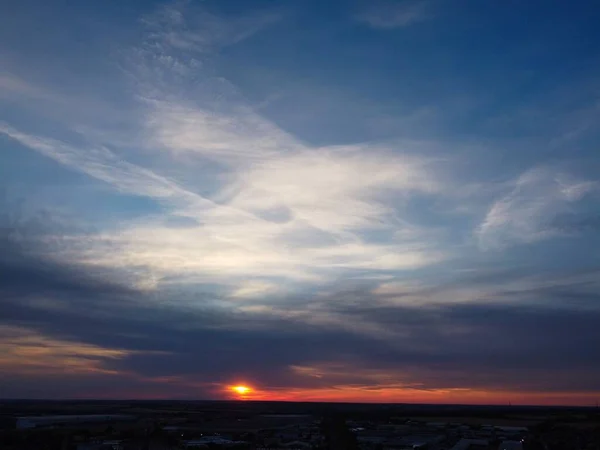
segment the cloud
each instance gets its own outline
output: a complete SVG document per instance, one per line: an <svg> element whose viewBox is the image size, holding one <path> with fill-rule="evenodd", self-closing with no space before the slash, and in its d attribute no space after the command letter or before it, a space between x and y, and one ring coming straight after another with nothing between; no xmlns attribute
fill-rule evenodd
<svg viewBox="0 0 600 450"><path fill-rule="evenodd" d="M273 279L322 283L349 271L387 271L410 270L432 265L449 257L437 243L439 237L414 221L406 206L413 198L440 195L445 189L446 178L439 169L439 161L402 148L403 144L389 144L316 147L305 144L257 113L229 85L210 75L204 64L208 50L231 41L226 30L198 50L201 38L192 37L185 23L208 20L201 10L185 13L172 7L160 13L160 19L146 23L147 40L136 53L144 58L132 59L135 68L129 72L135 81L142 119L141 129L132 132L143 136L139 145L150 159L108 142L104 145L94 142L100 133L77 135L78 143L34 135L4 124L1 131L21 144L74 169L107 183L120 192L149 198L159 203L165 212L114 225L110 229L71 238L61 251L77 263L130 270L140 276L135 285L156 286L181 282L225 284L231 293L247 292L247 278L261 285L273 283ZM173 220L198 224L191 227L173 227ZM219 96L212 98L214 85L219 87ZM176 71L169 61L178 60ZM152 167L142 165L149 159ZM189 86L194 96L185 90Z"/></svg>
<svg viewBox="0 0 600 450"><path fill-rule="evenodd" d="M429 2L421 0L414 1L412 0L404 0L402 1L378 1L371 3L367 9L356 17L356 19L374 28L379 29L386 30L405 27L425 20L430 17L429 8Z"/></svg>
<svg viewBox="0 0 600 450"><path fill-rule="evenodd" d="M46 90L27 82L20 78L8 73L4 73L0 75L0 95L4 98L8 98L10 99L19 96L23 96L39 100L50 100L56 102L60 102L61 98L50 91Z"/></svg>
<svg viewBox="0 0 600 450"><path fill-rule="evenodd" d="M69 121L82 107L74 104L70 115L56 114L50 125L12 117L0 127L14 153L31 150L84 176L77 179L103 183L111 189L94 191L81 211L81 228L66 220L56 224L52 211L31 221L6 220L0 240L0 371L1 395L40 396L39 385L58 396L225 398L224 385L241 379L257 386L257 398L311 400L458 401L501 402L511 395L540 400L543 389L551 399L581 399L599 390L600 362L594 344L598 339L598 272L593 266L569 273L528 267L503 268L504 262L463 243L462 229L485 216L475 231L479 248L496 248L596 227L594 220L580 222L580 208L597 183L569 176L558 167L537 168L508 183L469 182L465 167L459 180L454 171L461 159L431 157L431 150L455 154L453 143L394 141L345 145L312 145L259 112L232 83L219 77L218 51L252 37L278 17L269 13L225 18L209 13L198 3L184 2L145 17L142 43L119 56L131 89L122 103L136 106L118 134L103 121ZM361 20L376 28L402 27L427 18L425 3L376 3ZM16 93L67 109L71 103L12 77L2 77L11 101L20 102ZM86 212L105 199L127 200L128 219L92 223ZM4 205L8 219L19 211Z"/></svg>
<svg viewBox="0 0 600 450"><path fill-rule="evenodd" d="M142 23L146 26L147 34L146 40L148 45L153 44L171 50L175 49L186 51L207 52L237 43L249 37L280 18L279 14L273 11L257 11L252 14L225 18L210 12L206 7L187 1L171 3L159 8L152 14L148 15L142 19Z"/></svg>
<svg viewBox="0 0 600 450"><path fill-rule="evenodd" d="M450 281L434 283L423 281L385 281L371 288L371 292L383 301L384 306L422 307L473 304L483 305L500 304L532 308L541 304L545 307L565 306L566 301L574 309L587 309L595 306L588 300L595 296L600 288L596 281L598 271L592 268L578 272L573 269L568 269L563 272L559 272L524 265L506 269L491 269L481 266L463 272L458 271Z"/></svg>
<svg viewBox="0 0 600 450"><path fill-rule="evenodd" d="M158 144L168 152L189 152L225 163L237 163L271 157L282 151L291 151L301 146L294 139L246 107L239 107L232 111L222 112L208 110L178 102L154 101L148 103L151 109L147 123L148 132L154 135L154 144Z"/></svg>
<svg viewBox="0 0 600 450"><path fill-rule="evenodd" d="M124 71L140 91L139 96L149 99L164 99L165 92L190 98L192 91L194 96L203 95L206 100L218 98L222 89L230 91L232 86L222 78L216 77L210 68L210 62L216 53L225 48L242 42L280 19L281 15L277 11L271 10L256 11L246 14L222 16L211 12L206 4L185 1L168 3L140 19L144 29L143 39L138 45L123 52L121 64ZM201 93L188 83L181 83L191 80L200 85L210 83L210 92Z"/></svg>
<svg viewBox="0 0 600 450"><path fill-rule="evenodd" d="M123 192L168 201L172 199L192 204L196 207L207 206L210 202L198 195L181 188L175 183L163 177L157 175L150 170L141 167L124 161L107 148L103 147L94 148L76 147L54 139L27 134L17 130L5 123L0 122L0 132L23 145L40 153L72 169L80 171L92 177L105 182Z"/></svg>
<svg viewBox="0 0 600 450"><path fill-rule="evenodd" d="M123 350L102 348L97 346L72 342L44 336L34 331L19 327L0 325L0 372L22 375L29 375L42 372L49 375L62 374L113 374L117 372L102 367L105 360L126 358L131 352Z"/></svg>
<svg viewBox="0 0 600 450"><path fill-rule="evenodd" d="M340 243L314 247L310 245L291 246L282 234L286 232L292 234L297 227L266 223L256 220L230 221L226 218L216 219L198 228L179 229L167 228L148 222L119 230L118 234L103 233L99 236L85 236L86 251L78 257L80 262L108 267L143 267L166 283L171 276L174 282L207 282L236 283L236 279L274 277L290 280L319 281L346 270L367 270L380 271L409 270L438 262L446 256L439 251L419 243L381 245L365 243Z"/></svg>
<svg viewBox="0 0 600 450"><path fill-rule="evenodd" d="M421 240L418 234L400 234L404 239L386 244L365 243L356 232L368 228L411 230L415 227L397 219L394 207L386 206L384 196L379 204L377 197L403 191L429 193L442 189L428 172L429 161L414 157L384 156L360 147L305 150L300 153L265 158L259 163L237 170L233 183L224 186L217 201L208 199L148 169L123 161L107 148L78 148L60 141L23 133L3 124L2 131L11 138L65 165L108 183L120 191L155 199L171 209L165 219L144 218L142 223L129 224L114 234L106 232L72 239L77 247L65 249L78 261L109 267L141 267L148 270L148 277L157 280L176 275L189 280L205 281L209 278L276 276L297 279L318 279L328 271L359 269L372 270L393 270L420 267L442 260L446 256ZM202 226L179 229L172 228L169 220L171 216L191 218ZM272 220L274 210L286 211L289 221ZM326 240L319 243L319 232ZM83 252L72 252L83 245ZM308 238L297 240L303 234Z"/></svg>
<svg viewBox="0 0 600 450"><path fill-rule="evenodd" d="M386 216L393 216L393 209L385 205L385 194L398 193L408 196L412 193L435 193L442 189L433 172L433 165L424 158L383 151L373 146L353 146L310 149L259 163L250 168L230 190L236 192L231 203L257 211L275 208L288 208L293 217L319 229L336 232L351 229L385 226Z"/></svg>
<svg viewBox="0 0 600 450"><path fill-rule="evenodd" d="M155 396L191 398L224 398L220 387L239 378L255 384L266 398L299 399L342 399L333 393L341 390L347 398L364 399L374 390L400 401L441 398L458 389L468 389L474 401L501 398L499 393L524 396L542 389L556 394L599 390L600 369L594 344L598 339L598 273L576 273L572 275L542 274L534 278L508 272L460 277L450 284L412 284L403 290L415 298L415 303L397 303L399 288L379 290L339 286L322 295L300 294L284 303L272 301L261 308L247 308L244 300L237 308L221 307L210 292L165 289L150 292L117 284L119 276L94 266L73 266L47 251L45 240L37 238L52 232L46 221L38 226L13 224L13 234L3 234L0 257L1 329L6 358L0 358L1 377L17 393L33 392L40 382L29 363L23 363L22 352L37 353L37 368L52 375L64 361L71 372L62 382L47 374L48 383L66 396L84 396L103 391L116 397L145 388ZM481 302L461 302L461 294L477 287ZM79 383L72 383L73 376L86 373ZM22 380L13 378L18 368Z"/></svg>
<svg viewBox="0 0 600 450"><path fill-rule="evenodd" d="M592 181L575 179L567 174L545 167L532 169L524 173L515 181L511 192L493 203L485 218L476 231L480 247L485 249L502 247L516 243L530 243L558 235L558 230L548 225L557 215L568 212L580 200L588 193L598 189L598 184Z"/></svg>
<svg viewBox="0 0 600 450"><path fill-rule="evenodd" d="M279 291L282 289L278 285L264 281L254 280L250 280L250 281L243 283L237 287L230 295L233 298L249 298L260 296L269 295Z"/></svg>

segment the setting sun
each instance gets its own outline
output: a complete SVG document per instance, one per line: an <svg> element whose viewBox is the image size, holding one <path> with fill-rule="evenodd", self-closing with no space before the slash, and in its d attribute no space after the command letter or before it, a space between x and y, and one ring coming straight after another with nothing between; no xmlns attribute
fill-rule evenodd
<svg viewBox="0 0 600 450"><path fill-rule="evenodd" d="M252 389L250 387L242 385L231 386L231 390L238 394L242 395L250 393Z"/></svg>

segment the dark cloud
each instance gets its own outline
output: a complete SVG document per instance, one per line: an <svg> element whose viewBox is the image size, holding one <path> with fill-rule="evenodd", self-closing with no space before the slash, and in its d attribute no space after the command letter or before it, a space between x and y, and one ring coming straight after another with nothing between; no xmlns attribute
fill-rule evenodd
<svg viewBox="0 0 600 450"><path fill-rule="evenodd" d="M51 377L0 375L11 396L84 396L102 392L109 385L113 395L131 397L149 391L160 397L190 398L219 396L211 385L241 377L267 387L327 387L335 384L378 385L369 374L379 371L388 374L387 382L418 386L422 389L463 388L569 391L600 390L600 296L591 271L559 282L540 284L518 291L505 290L497 281L518 280L518 275L510 271L478 277L472 275L445 285L445 289L469 286L495 286L491 297L514 295L510 302L498 303L488 301L440 304L395 305L393 295L376 294L370 286L348 287L327 296L289 298L271 313L243 313L214 305L212 296L179 291L146 292L116 281L124 277L103 270L71 265L57 259L31 227L6 226L0 240L0 325L23 327L49 337L129 352L125 357L105 360L103 366L109 373L86 376ZM314 377L292 371L290 366L317 366L334 362L356 370ZM444 291L442 286L409 293L426 298ZM304 309L302 318L288 313Z"/></svg>

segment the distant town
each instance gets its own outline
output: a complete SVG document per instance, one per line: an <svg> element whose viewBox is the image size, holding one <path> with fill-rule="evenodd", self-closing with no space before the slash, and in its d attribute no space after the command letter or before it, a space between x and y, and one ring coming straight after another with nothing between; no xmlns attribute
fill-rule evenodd
<svg viewBox="0 0 600 450"><path fill-rule="evenodd" d="M385 449L470 450L600 450L600 411L596 408L461 406L301 403L236 401L114 401L5 401L0 403L0 450L163 450L186 449L298 449L381 450Z"/></svg>

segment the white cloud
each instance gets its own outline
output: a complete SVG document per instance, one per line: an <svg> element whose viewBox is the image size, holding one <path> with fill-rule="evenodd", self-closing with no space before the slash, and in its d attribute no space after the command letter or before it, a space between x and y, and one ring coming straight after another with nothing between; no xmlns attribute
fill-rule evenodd
<svg viewBox="0 0 600 450"><path fill-rule="evenodd" d="M240 283L230 295L232 298L239 299L251 298L268 295L278 292L281 288L279 285L261 280L249 280L249 281Z"/></svg>
<svg viewBox="0 0 600 450"><path fill-rule="evenodd" d="M158 175L150 170L124 161L106 148L79 148L54 139L36 136L21 132L0 121L0 132L26 146L66 166L84 173L92 177L110 184L117 189L125 193L149 197L166 201L180 203L184 205L191 205L195 208L204 208L212 206L212 202L200 196L182 188L172 181Z"/></svg>
<svg viewBox="0 0 600 450"><path fill-rule="evenodd" d="M293 150L301 145L296 140L246 107L241 106L226 112L186 105L184 101L149 101L150 112L148 112L147 129L152 139L164 149L173 152L189 152L220 161L230 163L238 162L243 159L256 159L271 156L278 152Z"/></svg>
<svg viewBox="0 0 600 450"><path fill-rule="evenodd" d="M537 168L528 171L523 174L515 181L511 192L498 200L492 205L483 221L476 230L476 234L480 247L485 249L497 248L516 243L530 243L556 235L559 231L550 225L551 220L558 214L569 211L570 207L587 193L598 188L597 183L584 180L579 180L549 168Z"/></svg>
<svg viewBox="0 0 600 450"><path fill-rule="evenodd" d="M413 221L404 206L416 195L440 195L445 189L435 162L399 147L367 144L342 147L311 147L287 133L249 107L227 84L215 98L210 87L215 85L202 60L195 59L199 48L203 53L235 41L249 32L226 37L233 29L229 26L212 36L210 25L198 33L211 35L202 39L190 31L189 22L200 19L170 9L163 12L164 17L151 23L151 36L141 52L143 59L133 59L139 67L128 74L139 79L134 96L142 100L141 129L131 129L131 136L142 136L139 145L90 145L81 146L26 133L4 124L1 131L22 144L73 169L103 181L122 192L151 198L161 203L166 211L158 216L141 216L138 220L112 224L110 230L68 240L73 246L63 249L66 256L78 262L126 269L142 277L135 284L150 289L168 282L209 282L227 285L234 299L276 292L272 280L323 282L349 271L374 272L407 270L427 266L448 257L434 238ZM197 167L216 163L223 173L208 179ZM162 159L150 169L143 164L157 154ZM188 219L186 227L172 227L173 218ZM83 141L96 142L100 133L85 133ZM384 233L386 237L375 239L370 234Z"/></svg>
<svg viewBox="0 0 600 450"><path fill-rule="evenodd" d="M226 189L232 193L231 205L259 214L274 210L285 210L291 219L302 222L313 227L336 234L355 229L389 226L393 225L395 210L390 201L390 194L396 195L396 202L413 193L428 193L437 192L442 188L433 175L433 169L426 159L395 154L370 146L356 146L309 149L260 161L241 174L233 185Z"/></svg>
<svg viewBox="0 0 600 450"><path fill-rule="evenodd" d="M365 23L374 28L381 29L391 29L405 27L421 21L426 20L429 16L428 10L429 2L422 0L406 0L397 2L389 1L373 1L366 10L355 18L360 21Z"/></svg>
<svg viewBox="0 0 600 450"><path fill-rule="evenodd" d="M428 245L406 244L401 243L377 245L362 242L351 244L343 242L315 248L308 246L290 248L282 237L282 226L276 225L270 226L262 222L242 221L236 224L222 225L217 221L195 229L182 229L162 228L155 224L149 223L122 229L113 234L102 234L86 239L87 251L79 256L82 262L123 268L142 267L159 277L174 277L179 281L202 282L215 282L237 285L240 293L247 291L246 277L266 277L309 282L324 281L346 270L396 271L417 268L437 262L444 258L444 254Z"/></svg>
<svg viewBox="0 0 600 450"><path fill-rule="evenodd" d="M116 233L104 233L79 239L76 247L85 249L72 256L82 262L123 268L144 267L153 286L157 279L174 276L193 281L227 280L231 277L266 276L315 281L341 270L399 270L420 267L439 261L446 256L431 244L412 239L375 244L362 240L360 230L375 227L399 228L392 214L395 210L384 202L378 204L373 194L383 189L401 192L413 190L429 191L437 188L436 183L427 181L426 172L419 172L420 163L413 161L416 167L388 164L369 156L357 154L357 150L352 148L350 162L334 158L325 150L312 154L307 162L304 155L290 161L286 157L267 160L273 167L265 173L264 168L241 170L240 178L245 183L235 189L240 192L225 203L216 203L180 186L175 182L146 169L120 160L107 149L80 149L55 140L31 136L3 124L1 131L23 144L65 165L108 183L120 191L156 199L170 208L166 217L153 220L145 216L140 222L123 223ZM275 206L291 211L290 220L282 222L261 217L261 213ZM195 218L200 225L196 227L174 228L165 223L167 218L174 216ZM321 229L330 238L323 243L313 239L316 229ZM304 233L308 238L300 242L294 238Z"/></svg>
<svg viewBox="0 0 600 450"><path fill-rule="evenodd" d="M186 217L197 217L203 226L184 228L173 228L144 218L143 222L126 225L113 235L101 234L86 243L89 247L81 257L89 263L104 264L114 267L147 267L154 276L179 276L202 279L269 275L297 279L318 279L328 271L347 269L394 270L424 266L440 259L444 256L423 243L407 241L376 245L361 241L360 234L345 234L346 229L368 227L372 216L377 216L376 207L370 207L368 201L354 199L353 195L368 197L368 189L355 186L347 192L343 192L343 182L332 176L332 186L320 187L317 182L316 190L298 201L293 197L280 199L280 204L300 215L287 223L274 222L255 216L256 205L264 205L262 195L245 197L246 202L236 196L230 204L221 206L185 190L170 182L136 167L126 165L127 170L120 170L97 160L58 151L46 141L13 133L12 136L53 158L103 180L124 191L168 201L176 214ZM289 190L311 190L311 171L307 170L302 177L290 181ZM313 227L320 227L337 238L324 245L311 241ZM331 197L318 198L318 189L333 190L339 185L340 190ZM309 239L298 244L292 237L304 233L308 233ZM385 225L382 217L374 225ZM368 171L363 173L367 178L374 177ZM332 205L332 210L327 212L327 205ZM384 204L379 209L386 210Z"/></svg>

